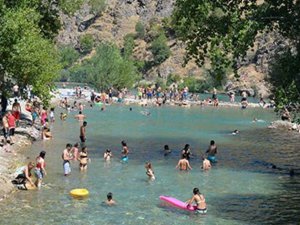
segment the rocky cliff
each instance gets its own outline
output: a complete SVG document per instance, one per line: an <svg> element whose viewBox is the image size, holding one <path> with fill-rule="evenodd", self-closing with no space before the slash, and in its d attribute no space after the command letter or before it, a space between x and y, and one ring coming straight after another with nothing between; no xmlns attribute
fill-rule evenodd
<svg viewBox="0 0 300 225"><path fill-rule="evenodd" d="M105 11L100 15L93 13L90 6L86 4L77 12L71 17L61 14L61 18L63 27L57 38L58 44L67 45L71 45L78 49L80 36L87 34L91 34L96 42L105 41L113 42L121 48L123 45L123 39L125 35L135 33L135 27L138 21L143 23L147 31L152 20L161 21L165 18L170 16L174 7L175 0L109 0ZM239 70L240 78L236 79L233 75L229 75L229 80L223 88L227 91L233 90L237 92L245 90L252 95L261 95L265 97L269 95L269 85L265 81L266 75L268 71L268 62L270 58L270 52L272 52L278 43L274 42L270 36L260 35L257 39L256 49L248 54L248 58L244 61L241 69ZM195 63L191 62L184 67L182 67L185 52L185 48L184 44L177 40L171 34L168 38L168 44L171 50L171 56L164 62L158 66L154 66L143 75L146 80L153 80L159 77L166 79L171 74L177 74L181 76L195 76L204 79L205 69L198 67ZM147 40L135 40L134 57L139 60L151 60L152 57Z"/></svg>

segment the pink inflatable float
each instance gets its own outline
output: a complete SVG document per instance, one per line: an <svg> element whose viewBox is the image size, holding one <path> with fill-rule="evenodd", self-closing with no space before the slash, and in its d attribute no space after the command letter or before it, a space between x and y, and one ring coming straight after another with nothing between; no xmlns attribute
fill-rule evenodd
<svg viewBox="0 0 300 225"><path fill-rule="evenodd" d="M197 208L191 205L188 206L187 203L181 201L175 198L168 196L161 196L158 198L163 201L168 203L173 206L180 209L190 211L195 211L196 209Z"/></svg>

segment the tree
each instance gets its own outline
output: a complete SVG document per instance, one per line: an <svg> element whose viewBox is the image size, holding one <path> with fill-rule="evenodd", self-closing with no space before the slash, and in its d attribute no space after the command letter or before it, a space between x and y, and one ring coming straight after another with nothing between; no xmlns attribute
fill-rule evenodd
<svg viewBox="0 0 300 225"><path fill-rule="evenodd" d="M128 59L132 56L135 45L134 39L134 35L130 34L127 34L124 38L124 58Z"/></svg>
<svg viewBox="0 0 300 225"><path fill-rule="evenodd" d="M300 23L299 19L300 11L300 2L287 0L283 1L264 0L260 5L256 0L233 0L229 1L221 0L212 1L208 0L177 0L173 16L173 26L176 31L177 36L187 44L187 49L186 62L193 58L201 67L208 59L212 65L211 73L222 79L220 75L225 74L228 67L232 67L236 73L238 69L238 61L244 57L247 51L254 45L255 39L258 33L270 32L275 30L290 40L290 44L296 55L300 54L300 46L299 42L300 38ZM299 80L293 79L297 88L299 94ZM299 76L299 71L294 74ZM284 79L284 73L280 77ZM299 98L295 101L299 102ZM280 99L276 99L277 103Z"/></svg>
<svg viewBox="0 0 300 225"><path fill-rule="evenodd" d="M71 70L71 76L73 81L80 81L77 79L82 79L93 86L97 89L102 91L107 90L111 87L119 89L126 87L130 89L139 76L137 70L132 61L122 57L119 50L115 45L108 43L102 43L96 48L96 53L91 59L85 60L81 66L76 66L76 70Z"/></svg>
<svg viewBox="0 0 300 225"><path fill-rule="evenodd" d="M16 10L8 10L4 12L0 23L0 82L1 90L10 90L12 84L17 83L22 89L31 84L33 88L32 91L43 100L46 101L49 97L49 92L51 88L53 79L56 77L60 69L60 65L58 61L58 57L56 49L52 42L44 38L38 25L38 23L40 16L34 9L26 8L20 8Z"/></svg>
<svg viewBox="0 0 300 225"><path fill-rule="evenodd" d="M66 69L70 67L79 59L80 55L72 46L64 46L59 49L60 62L63 68Z"/></svg>
<svg viewBox="0 0 300 225"><path fill-rule="evenodd" d="M151 45L150 49L153 55L153 63L154 65L158 65L162 63L167 59L168 59L171 53L169 46L167 44L167 39L164 33L162 33L157 37L155 38L151 44Z"/></svg>

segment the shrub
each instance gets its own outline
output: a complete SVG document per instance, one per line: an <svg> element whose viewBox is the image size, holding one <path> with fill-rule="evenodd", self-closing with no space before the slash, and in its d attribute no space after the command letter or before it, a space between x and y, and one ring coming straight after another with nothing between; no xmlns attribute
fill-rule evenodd
<svg viewBox="0 0 300 225"><path fill-rule="evenodd" d="M141 39L143 39L145 36L145 29L143 24L139 21L138 21L135 27L136 34L136 38Z"/></svg>
<svg viewBox="0 0 300 225"><path fill-rule="evenodd" d="M92 35L90 34L86 34L82 36L81 36L79 41L80 47L82 53L85 54L89 53L92 49L94 45L94 40Z"/></svg>
<svg viewBox="0 0 300 225"><path fill-rule="evenodd" d="M59 49L60 62L62 65L64 69L66 69L73 65L78 59L79 59L80 55L72 46L63 46L63 47Z"/></svg>

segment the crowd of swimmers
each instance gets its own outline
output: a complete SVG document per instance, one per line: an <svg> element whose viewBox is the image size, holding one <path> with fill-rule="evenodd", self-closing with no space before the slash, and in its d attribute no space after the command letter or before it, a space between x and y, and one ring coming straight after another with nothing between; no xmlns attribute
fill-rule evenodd
<svg viewBox="0 0 300 225"><path fill-rule="evenodd" d="M78 143L73 144L68 143L62 153L62 157L63 173L65 177L71 174L71 162L78 162L78 168L82 171L86 171L90 159L88 156L88 149L86 145L86 130L87 126L86 117L83 113L84 105L80 102L75 101L72 105L67 98L63 98L59 104L62 108L68 111L74 110L78 110L78 114L73 117L81 122L79 133L80 144ZM18 170L13 183L22 189L30 189L41 188L45 176L47 175L45 158L46 152L42 150L36 158L34 163L33 160ZM41 129L41 139L48 140L52 138L50 124L55 122L55 109L43 107L37 102L29 99L26 103L25 110L31 113L32 117L32 125L35 126L39 118ZM189 91L187 87L183 88L180 92L176 87L170 89L169 92L162 91L160 87L150 88L152 87L145 88L139 87L137 95L139 99L149 99L156 98L158 105L164 104L168 98L175 100L187 100L189 97ZM16 98L12 106L12 111L5 112L2 118L3 130L5 143L2 144L5 146L9 143L13 143L14 129L19 123L21 112L21 106ZM211 140L210 144L206 152L201 156L202 160L202 169L205 171L212 169L212 164L217 162L216 156L217 152L217 146L214 140ZM177 169L184 171L193 170L190 161L192 154L189 144L186 144L181 152L181 156L176 166ZM188 205L194 204L198 213L206 213L206 203L204 195L200 193L199 188L194 188L192 198L187 201ZM105 92L103 95L97 96L92 92L91 99L91 104L99 102L108 103L112 102L113 91L111 88L107 96ZM146 174L149 180L153 181L156 179L152 163L146 161L145 166ZM129 150L126 142L122 140L121 144L122 148L121 153L121 162L128 162ZM219 103L216 90L214 88L212 98L207 101L217 107ZM104 161L110 161L113 156L111 149L106 149L103 155ZM242 98L241 102L242 108L247 108L248 104L246 92L242 92ZM112 193L108 193L107 196L106 204L111 205L115 204ZM164 145L164 155L167 156L172 152L168 145ZM287 109L285 111L282 118L284 120L291 120ZM82 89L76 89L76 97L81 99L82 93ZM63 122L67 117L67 113L62 112L59 117ZM231 103L235 101L234 93L229 93ZM123 91L117 95L120 99L127 91ZM237 129L232 132L234 136L240 132ZM36 179L34 181L31 174L34 173ZM294 175L294 169L289 173ZM262 98L261 100L262 104L265 104Z"/></svg>

